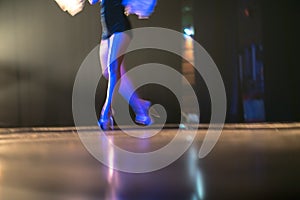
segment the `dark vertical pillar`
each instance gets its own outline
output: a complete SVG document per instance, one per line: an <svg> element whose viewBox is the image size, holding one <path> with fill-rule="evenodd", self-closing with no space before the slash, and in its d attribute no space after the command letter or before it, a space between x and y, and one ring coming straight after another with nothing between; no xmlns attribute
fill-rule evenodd
<svg viewBox="0 0 300 200"><path fill-rule="evenodd" d="M208 52L217 65L223 78L227 95L228 103L227 122L237 122L241 120L240 105L238 90L238 63L237 52L238 40L237 36L238 32L237 7L237 0L231 0L225 1L219 0L194 0L194 7L195 12L194 17L195 31L195 38ZM201 122L209 122L210 118L210 110L211 108L209 95L205 84L199 74L197 77L197 85L196 87L198 94L201 110ZM197 64L197 57L195 57L196 61Z"/></svg>
<svg viewBox="0 0 300 200"><path fill-rule="evenodd" d="M300 15L299 13L300 3L296 0L288 0L268 1L262 1L263 17L263 34L264 56L265 71L266 109L267 121L300 121L300 112L299 79L298 77L300 72L299 67L299 20Z"/></svg>

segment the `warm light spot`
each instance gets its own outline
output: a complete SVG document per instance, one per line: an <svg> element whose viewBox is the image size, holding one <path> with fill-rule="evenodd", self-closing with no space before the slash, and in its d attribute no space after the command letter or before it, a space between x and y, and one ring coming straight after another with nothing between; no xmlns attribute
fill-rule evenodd
<svg viewBox="0 0 300 200"><path fill-rule="evenodd" d="M3 184L2 182L3 170L1 164L0 165L0 186L4 185ZM2 196L2 192L4 191L1 191L1 186L0 189L0 196Z"/></svg>
<svg viewBox="0 0 300 200"><path fill-rule="evenodd" d="M247 18L248 17L250 16L250 12L248 8L244 9L244 14Z"/></svg>

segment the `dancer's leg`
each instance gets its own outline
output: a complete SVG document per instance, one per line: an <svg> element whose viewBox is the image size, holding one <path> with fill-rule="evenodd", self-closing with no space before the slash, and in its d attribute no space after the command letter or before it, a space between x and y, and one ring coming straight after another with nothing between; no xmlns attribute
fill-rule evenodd
<svg viewBox="0 0 300 200"><path fill-rule="evenodd" d="M128 46L129 42L130 42L130 38L127 34L123 33L116 33L109 38L107 42L108 42L108 52L109 53L105 53L105 43L103 43L103 49L102 53L100 48L100 56L104 58L103 59L101 64L105 66L105 55L107 54L107 62L106 67L107 66L104 70L104 75L106 75L106 70L107 68L108 76L108 85L105 103L101 112L101 121L108 121L111 114L111 108L113 97L113 93L116 88L115 88L117 83L120 78L121 74L120 70L121 64L123 60L123 54Z"/></svg>
<svg viewBox="0 0 300 200"><path fill-rule="evenodd" d="M119 92L129 104L132 108L135 113L136 116L135 121L140 124L146 125L150 125L152 122L151 117L150 117L148 112L151 104L151 102L141 99L135 90L131 81L128 77L126 73L126 70L124 66L124 63L122 62L120 69L122 80L121 84L120 85Z"/></svg>
<svg viewBox="0 0 300 200"><path fill-rule="evenodd" d="M133 84L126 74L126 70L124 66L123 57L118 60L118 64L114 62L109 68L108 64L110 60L115 60L119 55L123 54L126 49L128 44L131 41L126 39L124 43L119 50L117 48L115 49L115 46L122 43L120 40L123 41L122 36L117 35L117 38L115 37L108 40L102 40L100 46L100 60L104 77L109 80L109 86L107 90L107 97L101 114L101 118L108 118L110 110L112 98L113 98L112 90L116 87L114 86L122 75L122 81L120 85L119 92L123 97L129 104L133 109L136 115L136 121L141 124L148 125L151 123L151 119L148 113L149 105L150 107L150 102L140 99L138 95L134 90ZM111 75L109 75L109 71L111 71ZM116 50L117 51L112 52L112 50Z"/></svg>
<svg viewBox="0 0 300 200"><path fill-rule="evenodd" d="M122 62L120 70L122 79L119 90L119 92L132 108L137 107L138 101L140 99L137 93L135 92L134 87L131 80L128 77L126 73L126 70L124 66L124 62Z"/></svg>
<svg viewBox="0 0 300 200"><path fill-rule="evenodd" d="M132 83L131 81L126 74L126 70L124 66L124 62L121 63L120 71L122 79L122 81L120 85L119 92L123 97L129 104L130 106L135 107L136 107L135 104L137 104L137 101L139 98L136 92L134 92L134 88ZM103 76L108 80L108 65L109 45L109 40L102 40L100 46L100 64L101 62Z"/></svg>
<svg viewBox="0 0 300 200"><path fill-rule="evenodd" d="M108 64L109 46L109 40L107 39L105 40L101 40L100 47L99 55L100 57L100 62L102 70L102 74L107 80L109 79L108 72ZM103 111L104 106L103 106L100 117L99 122L99 124L103 130L108 130L113 128L113 122L112 113L110 113L105 116L102 111Z"/></svg>
<svg viewBox="0 0 300 200"><path fill-rule="evenodd" d="M108 62L109 46L109 40L107 39L105 40L101 40L100 47L99 55L100 57L100 62L102 69L102 73L104 77L108 80Z"/></svg>

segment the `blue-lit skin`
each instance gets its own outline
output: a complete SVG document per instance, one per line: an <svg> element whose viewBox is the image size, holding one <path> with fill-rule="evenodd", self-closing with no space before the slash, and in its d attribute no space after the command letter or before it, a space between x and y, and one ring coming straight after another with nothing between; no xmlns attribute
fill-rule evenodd
<svg viewBox="0 0 300 200"><path fill-rule="evenodd" d="M149 115L150 102L140 99L136 92L135 93L134 88L129 78L127 77L123 61L124 59L124 54L131 40L131 36L123 31L115 31L108 37L103 37L100 44L100 62L102 67L102 71L104 76L108 81L108 87L106 93L106 99L103 107L101 113L99 123L103 130L107 130L112 129L113 120L112 119L112 102L114 94L113 95L114 91L119 91L119 92L129 104L132 108L136 115L135 121L140 124L145 125L150 125L152 122L151 118ZM109 5L107 1L109 11L113 16L113 12L121 12L120 7ZM119 88L116 88L117 84L122 76L122 80ZM105 23L110 24L106 20L112 18L108 18L101 23ZM119 3L117 1L112 3ZM123 28L119 29L123 30Z"/></svg>
<svg viewBox="0 0 300 200"><path fill-rule="evenodd" d="M114 94L113 93L118 90L119 92L129 104L132 108L136 115L135 121L140 124L145 125L150 125L152 122L151 118L149 115L149 110L151 103L147 101L140 99L135 91L134 92L133 86L126 74L123 61L124 56L123 55L127 48L129 44L131 39L129 35L123 32L117 32L112 34L109 38L102 39L100 45L100 61L104 77L108 80L108 87L106 93L106 99L103 107L101 113L100 117L99 124L103 130L107 130L112 129L113 125L112 115L113 115L111 107ZM91 5L101 2L101 0L88 0ZM118 89L117 87L116 89L117 83L122 76L122 81ZM115 12L119 12L118 10Z"/></svg>
<svg viewBox="0 0 300 200"><path fill-rule="evenodd" d="M147 125L151 124L152 122L148 112L149 106L149 102L144 100L140 99L136 92L134 92L134 88L131 81L127 76L123 61L125 56L121 56L128 46L131 39L129 35L123 32L114 34L108 39L102 40L100 46L100 61L102 68L104 77L108 80L108 84L106 100L101 113L101 120L106 123L102 128L106 129L112 124L108 124L110 120L112 113L111 108L113 97L113 93L115 89L116 85L122 75L122 81L119 87L119 92L130 105L134 111L136 115L136 119L139 119L140 124ZM107 63L111 63L110 65Z"/></svg>
<svg viewBox="0 0 300 200"><path fill-rule="evenodd" d="M121 74L121 67L123 68L122 61L123 63L123 56L119 58L118 57L123 54L127 47L130 41L130 37L124 33L117 33L112 35L109 39L102 40L100 46L100 60L102 68L105 77L108 81L108 86L107 90L105 103L102 109L100 119L100 124L103 129L107 129L112 124L109 124L112 113L111 109L113 97L113 93L117 83L120 78Z"/></svg>

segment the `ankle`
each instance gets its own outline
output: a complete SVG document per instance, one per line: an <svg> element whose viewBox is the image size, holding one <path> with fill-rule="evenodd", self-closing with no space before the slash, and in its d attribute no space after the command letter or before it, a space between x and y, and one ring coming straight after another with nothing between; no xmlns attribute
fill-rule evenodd
<svg viewBox="0 0 300 200"><path fill-rule="evenodd" d="M112 112L111 108L109 109L105 108L107 107L102 107L104 108L102 109L100 117L104 119L108 119L112 116Z"/></svg>

